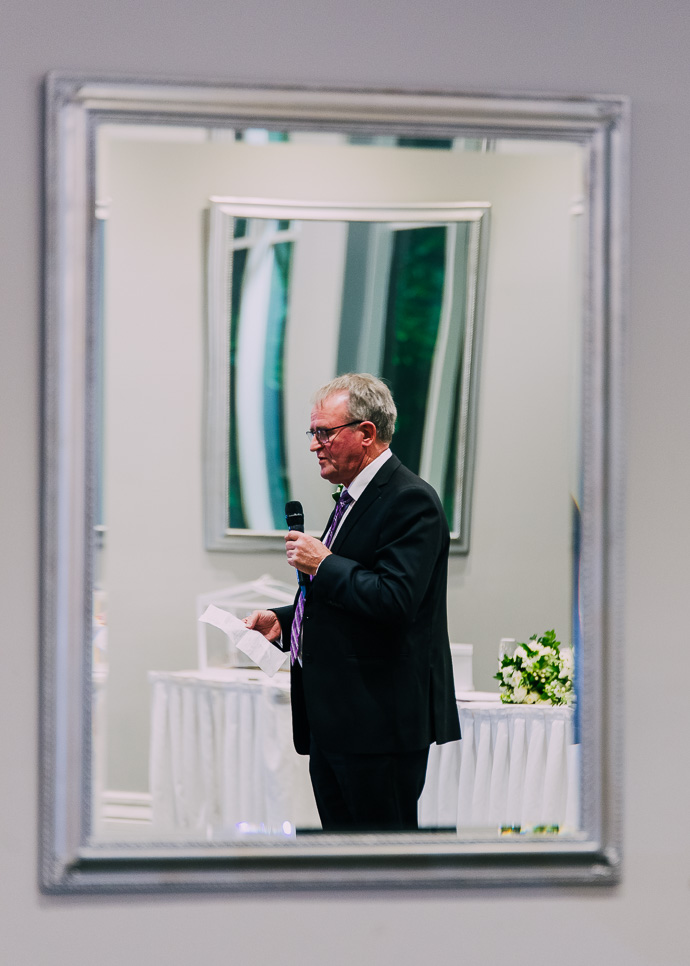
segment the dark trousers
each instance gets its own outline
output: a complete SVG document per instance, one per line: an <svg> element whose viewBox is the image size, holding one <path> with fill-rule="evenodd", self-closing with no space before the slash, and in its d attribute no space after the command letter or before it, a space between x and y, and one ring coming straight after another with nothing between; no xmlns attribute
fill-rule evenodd
<svg viewBox="0 0 690 966"><path fill-rule="evenodd" d="M392 754L348 754L327 752L319 748L312 739L310 747L310 775L323 830L336 832L349 831L409 831L418 829L417 806L425 781L429 748Z"/></svg>

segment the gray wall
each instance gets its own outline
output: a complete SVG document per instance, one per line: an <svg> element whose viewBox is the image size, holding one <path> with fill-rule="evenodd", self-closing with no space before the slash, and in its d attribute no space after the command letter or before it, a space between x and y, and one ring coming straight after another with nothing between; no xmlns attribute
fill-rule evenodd
<svg viewBox="0 0 690 966"><path fill-rule="evenodd" d="M417 963L426 958L472 964L574 963L684 964L690 959L687 920L690 851L686 738L690 726L685 669L690 436L688 432L690 329L687 323L690 198L687 186L690 131L686 121L690 24L685 3L671 0L522 0L480 4L463 0L378 0L253 0L252 4L59 0L47 5L27 0L6 7L0 34L1 112L0 190L2 194L0 288L1 603L0 800L0 960L10 966L26 964L123 966L142 963ZM38 426L40 335L40 80L50 68L215 77L238 81L631 94L634 108L631 304L628 363L629 435L626 665L626 858L624 882L617 890L350 897L67 899L40 898L36 885L37 612Z"/></svg>

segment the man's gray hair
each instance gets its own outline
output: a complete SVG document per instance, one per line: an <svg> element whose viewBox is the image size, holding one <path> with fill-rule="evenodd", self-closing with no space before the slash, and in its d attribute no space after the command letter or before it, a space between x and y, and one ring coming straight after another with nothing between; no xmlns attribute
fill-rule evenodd
<svg viewBox="0 0 690 966"><path fill-rule="evenodd" d="M378 378L366 373L348 373L337 377L317 391L314 396L314 404L319 407L329 396L347 391L349 396L348 411L352 420L370 421L375 425L378 437L382 442L390 443L394 432L397 410L388 386Z"/></svg>

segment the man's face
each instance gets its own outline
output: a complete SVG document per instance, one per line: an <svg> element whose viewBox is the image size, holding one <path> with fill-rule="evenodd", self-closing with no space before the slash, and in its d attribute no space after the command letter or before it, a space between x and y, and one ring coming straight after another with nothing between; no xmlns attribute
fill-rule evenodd
<svg viewBox="0 0 690 966"><path fill-rule="evenodd" d="M366 463L368 447L364 442L365 434L357 423L351 426L343 426L352 421L348 409L348 393L337 393L326 398L321 405L314 408L311 414L311 430L342 426L345 428L334 430L327 442L321 442L314 436L309 449L316 453L319 463L321 477L334 484L349 485Z"/></svg>

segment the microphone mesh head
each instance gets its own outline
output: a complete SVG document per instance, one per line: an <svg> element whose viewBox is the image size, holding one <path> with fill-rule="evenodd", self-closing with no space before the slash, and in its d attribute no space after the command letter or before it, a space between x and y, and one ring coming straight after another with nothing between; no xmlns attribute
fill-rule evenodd
<svg viewBox="0 0 690 966"><path fill-rule="evenodd" d="M302 504L297 501L289 501L285 507L285 519L289 530L295 530L304 531L304 514Z"/></svg>

